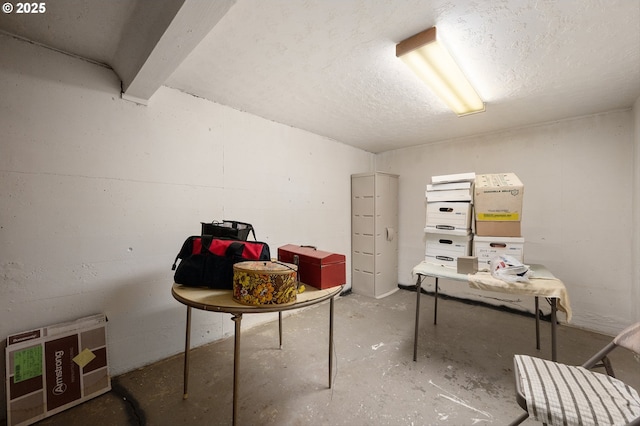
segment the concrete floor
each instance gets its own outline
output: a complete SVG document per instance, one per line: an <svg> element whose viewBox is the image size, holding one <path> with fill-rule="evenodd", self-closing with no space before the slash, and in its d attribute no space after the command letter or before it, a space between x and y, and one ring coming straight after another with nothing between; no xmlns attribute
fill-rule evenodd
<svg viewBox="0 0 640 426"><path fill-rule="evenodd" d="M328 303L297 311L284 319L284 348L279 350L277 321L243 331L239 392L238 425L505 425L522 412L514 400L512 358L516 352L550 358L550 324L542 322L542 351L535 350L534 318L453 300L439 299L437 327L432 324L433 297L422 294L420 335L417 362L413 361L413 329L415 314L415 292L401 290L379 301L350 293L335 300L335 354L333 387L328 389ZM177 356L138 370L113 378L113 391L43 421L38 425L230 425L232 420L233 337L192 350L188 400L182 400L183 356ZM610 341L610 337L560 325L558 332L558 357L561 362L579 364ZM640 360L620 348L611 358L618 377L640 390ZM537 424L529 419L523 425Z"/></svg>

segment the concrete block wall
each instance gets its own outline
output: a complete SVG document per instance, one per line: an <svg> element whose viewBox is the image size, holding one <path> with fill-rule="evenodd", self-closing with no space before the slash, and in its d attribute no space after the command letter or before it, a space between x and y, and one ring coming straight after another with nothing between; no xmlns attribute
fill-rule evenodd
<svg viewBox="0 0 640 426"><path fill-rule="evenodd" d="M401 284L412 284L411 269L424 258L425 236L423 232L426 203L424 197L425 186L433 175L468 172L485 173L515 172L524 183L522 235L525 239L524 262L542 264L564 282L569 292L573 314L573 325L614 335L627 325L638 320L637 301L640 278L637 273L638 195L640 188L637 175L639 138L634 123L638 115L637 109L627 109L506 131L386 152L377 156L377 170L400 174L399 280ZM488 303L518 308L526 304L533 306L532 298L510 297L506 294L475 291L460 283L449 282L442 285L442 292L460 297L479 299ZM427 280L424 287L431 290L434 283Z"/></svg>
<svg viewBox="0 0 640 426"><path fill-rule="evenodd" d="M173 274L170 267L185 238L200 232L200 221L231 219L253 223L259 239L268 243L274 257L280 244L309 244L350 256L350 174L373 170L374 155L334 141L266 120L164 87L144 107L120 99L120 82L112 70L0 35L0 241L0 338L21 331L101 312L108 316L108 355L113 376L183 351L186 308L170 296ZM233 323L228 315L195 311L193 318L192 342L195 346L233 334ZM245 315L244 328L273 319L275 314ZM3 386L0 411L5 415Z"/></svg>
<svg viewBox="0 0 640 426"><path fill-rule="evenodd" d="M186 236L199 233L199 221L227 218L253 222L259 239L269 243L273 252L286 243L309 244L347 255L347 268L350 272L350 174L377 170L400 175L399 284L412 284L411 268L424 257L424 187L432 175L471 171L478 173L513 171L525 182L523 225L526 262L546 264L569 288L576 326L612 333L638 318L640 231L640 100L630 109L398 150L373 155L332 140L272 122L170 89L161 87L146 107L120 100L120 82L112 70L0 35L0 320L0 340L12 333L103 311L109 318L109 354L112 374L116 375L180 352L183 348L185 309L169 294L173 274L169 267ZM194 311L192 343L197 346L232 334L231 316ZM275 318L271 315L247 316L242 325L249 326ZM468 290L442 289L469 297ZM5 414L3 386L0 409Z"/></svg>

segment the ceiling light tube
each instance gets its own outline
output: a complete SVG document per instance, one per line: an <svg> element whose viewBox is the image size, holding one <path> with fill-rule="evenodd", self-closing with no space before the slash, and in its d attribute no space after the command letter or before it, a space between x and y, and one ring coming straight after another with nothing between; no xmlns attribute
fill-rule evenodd
<svg viewBox="0 0 640 426"><path fill-rule="evenodd" d="M437 39L436 34L436 27L432 27L401 42L396 45L396 56L403 60L423 81L427 83L436 94L459 116L485 111L485 104L468 81L449 53Z"/></svg>

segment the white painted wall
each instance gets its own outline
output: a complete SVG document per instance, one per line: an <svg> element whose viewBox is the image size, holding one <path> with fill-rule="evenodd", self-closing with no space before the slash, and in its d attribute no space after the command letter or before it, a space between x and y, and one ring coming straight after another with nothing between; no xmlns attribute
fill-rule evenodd
<svg viewBox="0 0 640 426"><path fill-rule="evenodd" d="M613 334L637 318L637 294L638 278L633 272L637 258L632 257L634 228L637 235L637 219L634 225L632 209L634 195L640 190L634 177L634 111L625 110L513 130L505 132L386 152L377 156L377 170L400 174L400 214L399 283L412 285L411 268L424 259L425 186L434 175L473 171L477 173L516 172L525 185L523 207L522 232L525 239L525 262L545 264L568 288L574 317L572 323L578 326ZM456 295L473 293L463 285L451 282L442 286L442 292ZM485 296L502 297L501 293L483 292ZM433 282L426 282L425 289L433 286Z"/></svg>
<svg viewBox="0 0 640 426"><path fill-rule="evenodd" d="M185 309L170 297L171 263L185 237L199 232L199 221L226 218L253 222L259 239L269 243L273 252L285 243L311 244L346 255L350 271L350 174L376 170L400 174L399 283L412 284L411 268L424 257L424 187L432 175L469 171L480 173L515 171L525 183L523 223L526 261L545 264L567 284L572 300L575 325L612 333L638 317L639 278L638 264L640 165L640 99L633 109L384 153L377 156L310 134L162 87L146 108L119 99L120 83L110 70L0 35L0 336L101 311L108 315L111 372L118 374L182 351ZM220 338L233 332L229 316L194 311L194 346ZM267 314L257 317L247 316L242 323L247 326L274 318ZM4 415L4 387L0 407Z"/></svg>
<svg viewBox="0 0 640 426"><path fill-rule="evenodd" d="M374 155L303 131L275 123L163 87L146 108L120 99L120 82L111 70L0 35L0 271L0 336L101 312L109 316L108 336L111 373L115 375L183 351L186 308L170 296L173 273L170 268L186 236L200 233L200 221L226 218L250 222L255 226L258 239L269 243L274 257L279 246L289 243L308 244L347 255L350 269L350 174L373 170ZM200 345L233 333L231 316L194 311L193 345ZM274 319L274 314L245 315L243 327Z"/></svg>
<svg viewBox="0 0 640 426"><path fill-rule="evenodd" d="M633 230L632 234L633 242L633 253L632 260L633 282L631 295L631 299L635 308L634 317L635 321L640 321L640 262L637 260L640 259L640 96L635 102L633 107L634 123L634 183L632 196L633 198Z"/></svg>

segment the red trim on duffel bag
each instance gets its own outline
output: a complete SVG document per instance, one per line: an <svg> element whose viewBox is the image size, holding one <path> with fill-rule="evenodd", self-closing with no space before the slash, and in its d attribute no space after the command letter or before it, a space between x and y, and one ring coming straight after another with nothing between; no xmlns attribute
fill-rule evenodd
<svg viewBox="0 0 640 426"><path fill-rule="evenodd" d="M258 243L244 242L243 258L250 260L260 260L260 256L262 252L264 245L263 243Z"/></svg>
<svg viewBox="0 0 640 426"><path fill-rule="evenodd" d="M232 240L227 240L213 239L209 248L209 251L214 254L220 256L225 256L228 248L231 244L238 241Z"/></svg>
<svg viewBox="0 0 640 426"><path fill-rule="evenodd" d="M192 253L193 255L200 254L201 252L202 246L202 242L201 238L193 238L192 243Z"/></svg>

